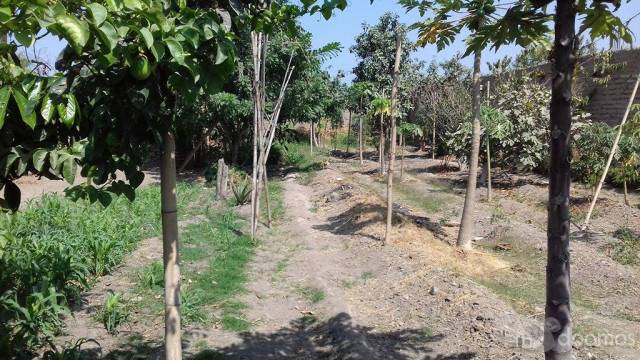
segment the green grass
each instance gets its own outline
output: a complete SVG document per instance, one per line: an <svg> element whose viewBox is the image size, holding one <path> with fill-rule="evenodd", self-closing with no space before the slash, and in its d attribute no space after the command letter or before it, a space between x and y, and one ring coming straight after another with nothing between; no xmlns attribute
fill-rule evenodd
<svg viewBox="0 0 640 360"><path fill-rule="evenodd" d="M327 297L323 290L316 287L310 286L298 287L297 291L304 299L312 304L316 304L322 301Z"/></svg>
<svg viewBox="0 0 640 360"><path fill-rule="evenodd" d="M285 166L289 167L291 172L304 173L314 172L323 168L322 162L327 158L327 151L322 148L314 147L313 156L310 151L310 147L308 143L294 142L289 142L287 143L279 143L278 146L283 154L283 161Z"/></svg>
<svg viewBox="0 0 640 360"><path fill-rule="evenodd" d="M615 260L620 263L626 265L640 265L640 232L639 232L627 227L622 227L617 230L613 234L616 240L609 243L604 246L604 250Z"/></svg>
<svg viewBox="0 0 640 360"><path fill-rule="evenodd" d="M246 306L235 299L244 292L246 284L249 280L248 265L253 256L257 244L244 234L244 225L238 216L228 204L220 204L219 207L202 207L199 212L194 211L194 215L202 217L201 221L187 225L181 232L180 250L182 266L182 313L185 324L194 324L209 325L216 322L225 329L231 331L244 331L249 329L251 323L244 318L243 311ZM153 272L149 267L143 269L136 291L142 300L138 303L139 311L157 316L162 315L162 288L147 286L151 282L148 274ZM276 215L281 203L281 189L278 182L273 182L271 200Z"/></svg>
<svg viewBox="0 0 640 360"><path fill-rule="evenodd" d="M283 219L285 212L284 208L282 183L279 181L269 180L269 196L272 218L273 222L277 222ZM261 211L261 215L265 218L264 221L266 222L267 211L265 198L263 192L260 202Z"/></svg>
<svg viewBox="0 0 640 360"><path fill-rule="evenodd" d="M285 259L281 260L276 264L275 273L279 274L285 271L288 265L288 259Z"/></svg>

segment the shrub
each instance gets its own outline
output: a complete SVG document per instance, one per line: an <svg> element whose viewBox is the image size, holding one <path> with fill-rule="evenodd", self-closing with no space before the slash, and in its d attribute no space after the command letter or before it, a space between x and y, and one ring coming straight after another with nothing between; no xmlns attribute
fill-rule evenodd
<svg viewBox="0 0 640 360"><path fill-rule="evenodd" d="M593 124L582 127L573 138L572 155L571 163L572 175L574 179L595 186L602 175L615 137L615 130L604 123L593 123Z"/></svg>

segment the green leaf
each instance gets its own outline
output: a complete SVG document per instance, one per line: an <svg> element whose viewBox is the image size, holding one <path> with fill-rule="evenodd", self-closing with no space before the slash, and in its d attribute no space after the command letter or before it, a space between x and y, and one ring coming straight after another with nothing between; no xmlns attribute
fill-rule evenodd
<svg viewBox="0 0 640 360"><path fill-rule="evenodd" d="M176 40L172 38L170 38L165 40L166 45L168 48L175 62L181 65L185 66L185 59L186 55L181 44Z"/></svg>
<svg viewBox="0 0 640 360"><path fill-rule="evenodd" d="M144 173L140 171L137 171L129 177L129 181L130 185L134 188L137 188L143 182L145 175Z"/></svg>
<svg viewBox="0 0 640 360"><path fill-rule="evenodd" d="M98 194L98 200L102 206L107 207L109 206L112 201L112 197L110 193L105 191L99 191Z"/></svg>
<svg viewBox="0 0 640 360"><path fill-rule="evenodd" d="M1 162L2 164L1 170L4 177L7 177L14 163L20 156L15 150L5 155Z"/></svg>
<svg viewBox="0 0 640 360"><path fill-rule="evenodd" d="M36 124L36 113L32 110L34 110L34 105L29 102L27 98L22 92L18 90L12 91L14 99L15 100L22 118L23 122L28 125L32 129L34 129Z"/></svg>
<svg viewBox="0 0 640 360"><path fill-rule="evenodd" d="M45 163L46 163L46 159L48 152L47 150L43 149L36 149L33 153L32 157L32 161L35 169L39 172L43 171Z"/></svg>
<svg viewBox="0 0 640 360"><path fill-rule="evenodd" d="M21 192L19 188L15 183L9 181L5 183L4 190L4 199L9 209L13 211L17 211L19 207L21 200Z"/></svg>
<svg viewBox="0 0 640 360"><path fill-rule="evenodd" d="M62 165L62 172L63 178L70 184L74 184L77 169L77 165L74 158L72 157L68 157L64 162Z"/></svg>
<svg viewBox="0 0 640 360"><path fill-rule="evenodd" d="M84 47L89 40L90 34L88 25L84 22L71 15L64 14L56 16L56 23L60 26L63 31L63 36L69 43L78 56L81 54Z"/></svg>
<svg viewBox="0 0 640 360"><path fill-rule="evenodd" d="M142 10L143 8L143 3L139 0L124 0L124 4L125 8L132 10Z"/></svg>
<svg viewBox="0 0 640 360"><path fill-rule="evenodd" d="M109 9L110 10L116 12L116 11L120 11L122 7L122 1L120 0L107 0L105 1Z"/></svg>
<svg viewBox="0 0 640 360"><path fill-rule="evenodd" d="M115 48L119 40L118 33L114 26L109 22L104 22L102 26L98 30L98 34L100 38L101 42L103 42L109 49L111 52Z"/></svg>
<svg viewBox="0 0 640 360"><path fill-rule="evenodd" d="M11 8L7 7L0 7L0 22L6 22L10 21L13 16L13 14Z"/></svg>
<svg viewBox="0 0 640 360"><path fill-rule="evenodd" d="M17 31L13 34L15 38L20 44L21 44L26 47L32 47L35 42L35 35L29 32Z"/></svg>
<svg viewBox="0 0 640 360"><path fill-rule="evenodd" d="M2 129L5 120L6 112L11 93L11 87L9 86L3 86L0 90L0 129Z"/></svg>
<svg viewBox="0 0 640 360"><path fill-rule="evenodd" d="M151 50L153 48L154 40L153 36L151 32L148 28L144 27L139 31L144 40L147 47L147 48Z"/></svg>
<svg viewBox="0 0 640 360"><path fill-rule="evenodd" d="M87 7L91 13L95 26L99 26L106 20L107 16L107 9L103 6L101 4L95 3L91 3L87 5Z"/></svg>
<svg viewBox="0 0 640 360"><path fill-rule="evenodd" d="M57 105L57 109L60 119L63 124L69 128L73 126L75 120L77 109L77 103L74 96L71 94L66 94L62 96L65 101L63 101Z"/></svg>
<svg viewBox="0 0 640 360"><path fill-rule="evenodd" d="M45 123L48 123L53 119L54 115L55 117L56 109L48 93L43 99L40 111L41 116L45 119Z"/></svg>

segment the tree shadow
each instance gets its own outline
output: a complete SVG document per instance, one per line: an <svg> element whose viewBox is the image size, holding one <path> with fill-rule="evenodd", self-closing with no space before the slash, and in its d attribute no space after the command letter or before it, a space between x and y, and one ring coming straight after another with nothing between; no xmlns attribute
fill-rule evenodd
<svg viewBox="0 0 640 360"><path fill-rule="evenodd" d="M387 208L377 204L371 204L357 203L349 209L337 215L328 218L328 223L314 226L312 227L317 230L327 231L335 235L358 235L368 237L375 240L383 240L373 235L361 232L363 229L375 223L383 222L386 217ZM433 233L436 238L443 238L446 234L441 224L432 220L427 217L414 214L408 209L394 202L394 215L392 220L394 225L410 222Z"/></svg>
<svg viewBox="0 0 640 360"><path fill-rule="evenodd" d="M245 332L237 334L240 340L233 344L215 349L204 349L191 343L197 340L199 344L211 335L203 335L191 341L183 341L184 358L192 360L252 359L267 360L322 359L403 360L413 359L436 360L467 360L476 358L476 354L471 352L451 353L447 354L436 353L432 346L446 338L443 334L434 335L424 329L404 329L386 332L377 332L374 328L353 324L351 316L346 313L340 313L327 320L321 322L312 316L305 316L291 321L288 325L270 333L254 332ZM163 343L159 340L145 340L140 336L131 336L116 350L103 354L99 345L88 349L80 349L78 359L155 359L159 360L164 358Z"/></svg>
<svg viewBox="0 0 640 360"><path fill-rule="evenodd" d="M222 348L202 351L189 358L193 360L242 359L364 359L379 359L400 360L413 358L459 360L476 358L474 353L436 354L429 345L443 340L445 335L430 335L422 329L406 329L388 332L377 332L372 328L353 324L350 316L345 313L340 313L325 321L318 321L312 317L304 317L291 321L288 326L271 333L248 332L239 334L241 339L239 343Z"/></svg>

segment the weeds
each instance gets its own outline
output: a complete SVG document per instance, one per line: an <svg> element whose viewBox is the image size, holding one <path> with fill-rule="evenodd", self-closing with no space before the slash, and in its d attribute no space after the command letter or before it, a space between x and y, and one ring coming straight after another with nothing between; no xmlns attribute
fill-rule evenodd
<svg viewBox="0 0 640 360"><path fill-rule="evenodd" d="M613 235L618 241L606 244L604 248L611 257L618 262L625 265L636 265L640 264L640 233L627 227L622 227L615 231Z"/></svg>
<svg viewBox="0 0 640 360"><path fill-rule="evenodd" d="M313 304L317 304L326 298L326 295L323 290L315 287L305 286L298 288L298 293L309 302Z"/></svg>
<svg viewBox="0 0 640 360"><path fill-rule="evenodd" d="M103 307L98 314L98 318L108 333L112 335L117 335L119 326L128 321L130 314L128 309L122 299L121 294L112 291L108 291L105 297Z"/></svg>
<svg viewBox="0 0 640 360"><path fill-rule="evenodd" d="M162 288L164 284L164 273L163 264L159 261L154 261L154 262L144 267L142 271L138 275L138 280L140 285L144 288L151 289L158 288Z"/></svg>

